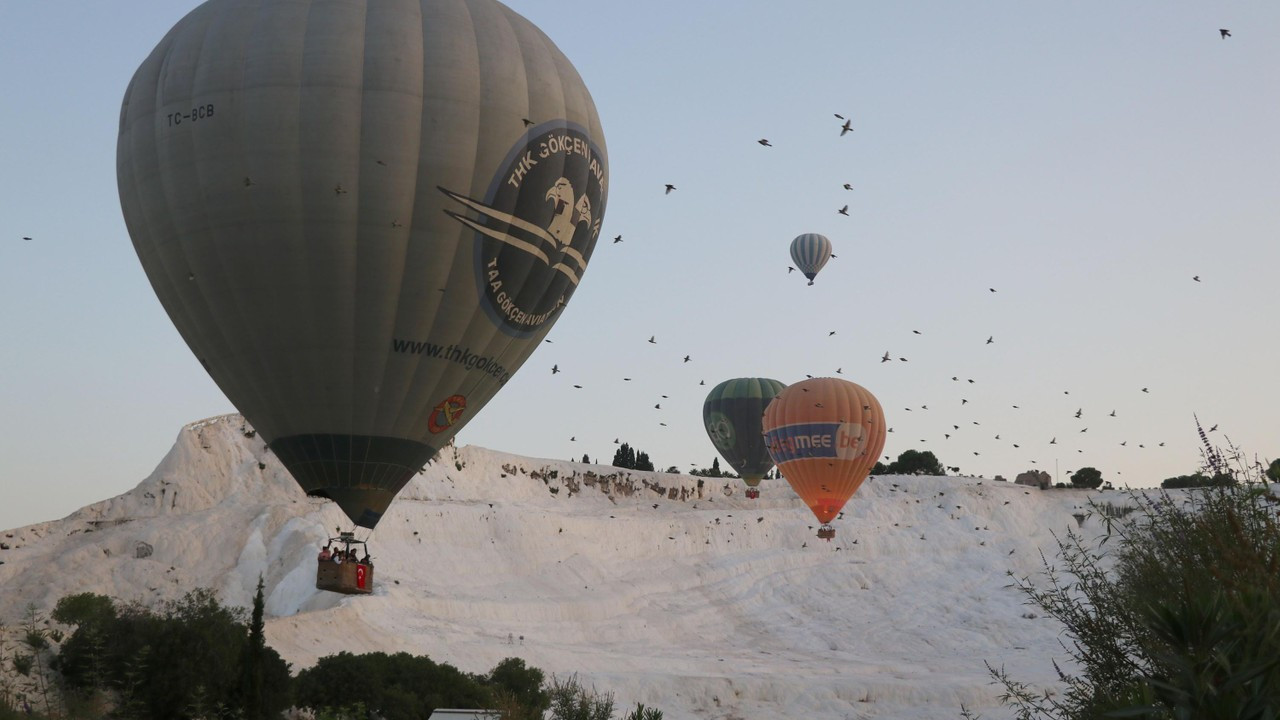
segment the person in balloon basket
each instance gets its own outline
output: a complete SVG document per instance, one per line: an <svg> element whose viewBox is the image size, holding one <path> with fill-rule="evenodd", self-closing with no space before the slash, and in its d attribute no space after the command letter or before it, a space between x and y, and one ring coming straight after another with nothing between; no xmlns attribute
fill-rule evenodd
<svg viewBox="0 0 1280 720"><path fill-rule="evenodd" d="M320 552L318 557L318 561L323 562L330 561L332 557L329 545L325 545Z"/></svg>

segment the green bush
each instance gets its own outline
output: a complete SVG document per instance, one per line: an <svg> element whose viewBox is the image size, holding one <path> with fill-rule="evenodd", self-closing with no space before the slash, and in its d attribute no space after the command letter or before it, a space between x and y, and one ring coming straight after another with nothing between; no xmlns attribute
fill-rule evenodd
<svg viewBox="0 0 1280 720"><path fill-rule="evenodd" d="M388 720L419 720L440 707L480 709L490 707L494 697L482 679L462 672L452 665L434 662L430 658L402 652L391 655L381 652L358 655L342 652L337 655L321 658L316 665L299 673L295 681L295 697L298 706L320 711L349 710L358 703Z"/></svg>
<svg viewBox="0 0 1280 720"><path fill-rule="evenodd" d="M614 707L614 696L612 692L599 693L593 688L589 689L581 685L575 674L564 680L553 677L548 690L550 697L550 720L611 720Z"/></svg>
<svg viewBox="0 0 1280 720"><path fill-rule="evenodd" d="M896 460L885 468L885 474L920 475L941 476L946 474L945 469L933 453L928 451L907 450L900 454Z"/></svg>
<svg viewBox="0 0 1280 720"><path fill-rule="evenodd" d="M164 603L157 613L138 605L117 606L110 598L86 594L64 597L55 607L53 618L77 626L62 647L53 667L61 673L68 689L84 698L105 689L119 690L125 715L163 719L182 717L195 705L213 709L209 714L234 715L246 706L250 691L243 671L251 640L243 609L222 607L215 599L211 590L200 588L177 600ZM264 647L257 650L256 661L261 670L261 691L255 704L262 716L276 716L291 704L289 667L273 649Z"/></svg>
<svg viewBox="0 0 1280 720"><path fill-rule="evenodd" d="M1084 467L1072 474L1070 478L1072 487L1075 488L1096 489L1102 486L1103 480L1101 472L1095 468L1091 467Z"/></svg>
<svg viewBox="0 0 1280 720"><path fill-rule="evenodd" d="M1065 691L1054 695L1036 691L996 667L991 670L1018 718L1087 719L1113 717L1151 718L1160 720L1274 718L1280 714L1280 530L1276 515L1280 499L1256 482L1169 493L1129 494L1138 511L1118 518L1096 506L1108 529L1102 545L1095 547L1071 531L1058 544L1060 568L1046 561L1043 579L1014 578L1029 601L1063 623L1070 664L1058 669Z"/></svg>

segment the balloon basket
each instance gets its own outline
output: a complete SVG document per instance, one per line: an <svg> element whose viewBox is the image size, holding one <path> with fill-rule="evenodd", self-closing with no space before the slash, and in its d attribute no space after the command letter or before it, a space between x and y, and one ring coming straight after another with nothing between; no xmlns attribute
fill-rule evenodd
<svg viewBox="0 0 1280 720"><path fill-rule="evenodd" d="M758 489L752 488L747 489L745 494L746 498L751 499L757 499L760 497L760 493Z"/></svg>
<svg viewBox="0 0 1280 720"><path fill-rule="evenodd" d="M355 538L353 532L340 532L338 537L330 538L326 544L326 548L333 547L333 555L340 554L344 556L355 553L353 546L364 546L364 559L353 560L318 559L317 564L316 589L351 595L371 594L373 590L373 565L368 560L367 543Z"/></svg>
<svg viewBox="0 0 1280 720"><path fill-rule="evenodd" d="M818 529L817 537L828 541L832 540L835 536L835 530L830 524L825 524Z"/></svg>

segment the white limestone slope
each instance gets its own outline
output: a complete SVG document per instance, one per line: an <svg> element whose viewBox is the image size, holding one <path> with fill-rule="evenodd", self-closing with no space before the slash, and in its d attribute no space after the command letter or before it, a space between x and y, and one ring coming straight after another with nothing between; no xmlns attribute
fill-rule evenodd
<svg viewBox="0 0 1280 720"><path fill-rule="evenodd" d="M28 602L47 611L63 594L90 591L153 605L201 586L215 588L224 602L248 606L259 574L267 581L268 642L298 669L339 651L408 651L481 673L513 654L557 675L575 673L598 688L615 691L620 704L646 703L664 709L667 718L956 718L962 703L989 718L1008 717L989 682L983 661L1006 666L1019 678L1052 687L1051 658L1062 656L1058 625L1027 607L1004 573L1033 574L1040 568L1038 547L1052 555L1053 534L1075 526L1087 498L1079 491L1042 492L970 477L871 477L850 503L831 544L814 538L815 519L782 481L765 481L761 500L745 500L738 482L698 478L515 456L474 447L448 448L404 490L371 537L378 588L373 596L350 598L314 590L315 554L326 536L350 523L330 502L306 498L238 415L188 425L154 473L134 489L59 520L4 532L0 561L0 621L15 625Z"/></svg>

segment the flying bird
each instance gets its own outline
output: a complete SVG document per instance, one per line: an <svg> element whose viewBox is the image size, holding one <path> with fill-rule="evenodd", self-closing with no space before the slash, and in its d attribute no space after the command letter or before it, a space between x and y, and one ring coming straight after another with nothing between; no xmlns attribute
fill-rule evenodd
<svg viewBox="0 0 1280 720"><path fill-rule="evenodd" d="M881 363L888 362L892 361L890 355L887 351L881 359Z"/></svg>
<svg viewBox="0 0 1280 720"><path fill-rule="evenodd" d="M677 188L674 185L670 184L665 184L665 193L663 194L669 194L674 190Z"/></svg>
<svg viewBox="0 0 1280 720"><path fill-rule="evenodd" d="M847 133L852 131L851 121L846 119L844 123L841 127L840 137L841 135L842 137Z"/></svg>
<svg viewBox="0 0 1280 720"><path fill-rule="evenodd" d="M756 142L761 145L767 147L772 147L771 143L766 139L761 139Z"/></svg>
<svg viewBox="0 0 1280 720"><path fill-rule="evenodd" d="M526 127L532 126L534 123L533 121L527 118L522 118L523 125Z"/></svg>
<svg viewBox="0 0 1280 720"><path fill-rule="evenodd" d="M1114 410L1113 409L1109 415L1111 417L1116 417L1116 411Z"/></svg>
<svg viewBox="0 0 1280 720"><path fill-rule="evenodd" d="M32 237L27 236L23 236L22 239L24 241L31 241L32 239Z"/></svg>
<svg viewBox="0 0 1280 720"><path fill-rule="evenodd" d="M1054 437L1050 442L1049 444L1056 444L1056 437Z"/></svg>
<svg viewBox="0 0 1280 720"><path fill-rule="evenodd" d="M792 266L788 266L788 274L795 271L795 268Z"/></svg>
<svg viewBox="0 0 1280 720"><path fill-rule="evenodd" d="M838 374L842 374L842 368L837 368L836 373Z"/></svg>
<svg viewBox="0 0 1280 720"><path fill-rule="evenodd" d="M347 194L348 191L339 184L335 186L334 191L336 195Z"/></svg>
<svg viewBox="0 0 1280 720"><path fill-rule="evenodd" d="M834 115L837 119L846 120L845 116L842 115L838 113L834 113Z"/></svg>
<svg viewBox="0 0 1280 720"><path fill-rule="evenodd" d="M850 191L853 189L852 185L849 183L843 183L843 188Z"/></svg>
<svg viewBox="0 0 1280 720"><path fill-rule="evenodd" d="M1074 416L1078 419L1082 417L1082 409L1078 409L1075 414Z"/></svg>
<svg viewBox="0 0 1280 720"><path fill-rule="evenodd" d="M915 334L920 335L922 334L921 331L917 330L912 330L912 333Z"/></svg>
<svg viewBox="0 0 1280 720"><path fill-rule="evenodd" d="M1228 37L1231 37L1231 33L1229 29L1221 28L1223 29L1219 29L1221 39L1224 39Z"/></svg>
<svg viewBox="0 0 1280 720"><path fill-rule="evenodd" d="M256 184L250 177L246 176L244 179L244 187L250 187L256 185Z"/></svg>
<svg viewBox="0 0 1280 720"><path fill-rule="evenodd" d="M1149 393L1149 389L1147 387L1143 387L1141 390L1141 392L1145 393Z"/></svg>
<svg viewBox="0 0 1280 720"><path fill-rule="evenodd" d="M553 364L553 366L551 370L553 374L560 372L558 368L558 364Z"/></svg>
<svg viewBox="0 0 1280 720"><path fill-rule="evenodd" d="M848 216L848 205L846 204L836 212L843 215Z"/></svg>
<svg viewBox="0 0 1280 720"><path fill-rule="evenodd" d="M1200 277L1199 275L1195 275L1194 277L1193 275L1193 281L1197 282L1201 282Z"/></svg>
<svg viewBox="0 0 1280 720"><path fill-rule="evenodd" d="M657 336L651 336L648 341L651 344L656 344L656 340L655 337Z"/></svg>
<svg viewBox="0 0 1280 720"><path fill-rule="evenodd" d="M656 404L655 404L654 408L656 409L660 409L660 403Z"/></svg>
<svg viewBox="0 0 1280 720"><path fill-rule="evenodd" d="M991 293L995 293L997 291L993 288L989 288L989 290Z"/></svg>
<svg viewBox="0 0 1280 720"><path fill-rule="evenodd" d="M989 336L987 340L986 339L986 344L991 344L995 341L993 341L993 336Z"/></svg>
<svg viewBox="0 0 1280 720"><path fill-rule="evenodd" d="M570 441L576 441L576 436L571 436Z"/></svg>
<svg viewBox="0 0 1280 720"><path fill-rule="evenodd" d="M576 384L572 386L577 389L581 389L584 387Z"/></svg>
<svg viewBox="0 0 1280 720"><path fill-rule="evenodd" d="M685 363L689 362L691 359L690 355L686 355L685 357L684 355L683 362Z"/></svg>
<svg viewBox="0 0 1280 720"><path fill-rule="evenodd" d="M1209 428L1207 432L1213 432L1217 430L1219 425L1215 424L1210 428Z"/></svg>
<svg viewBox="0 0 1280 720"><path fill-rule="evenodd" d="M620 234L613 239L613 244L619 243L623 241L623 236Z"/></svg>

